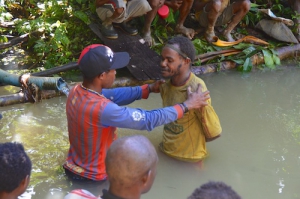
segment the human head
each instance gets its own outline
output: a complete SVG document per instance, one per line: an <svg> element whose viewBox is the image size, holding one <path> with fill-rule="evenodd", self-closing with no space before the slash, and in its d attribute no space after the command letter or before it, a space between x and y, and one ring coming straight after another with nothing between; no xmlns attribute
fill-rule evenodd
<svg viewBox="0 0 300 199"><path fill-rule="evenodd" d="M179 76L185 77L188 72L189 75L190 69L190 68L195 58L195 49L193 43L187 38L183 36L176 36L167 41L166 45L163 48L161 54L162 59L160 65L161 65L161 69L162 75L164 78L171 78Z"/></svg>
<svg viewBox="0 0 300 199"><path fill-rule="evenodd" d="M18 196L24 193L29 183L32 165L30 159L26 153L22 144L13 142L8 142L6 143L0 143L0 193L10 194L14 194Z"/></svg>
<svg viewBox="0 0 300 199"><path fill-rule="evenodd" d="M83 75L84 79L91 80L97 76L101 74L110 70L113 70L125 67L129 62L130 58L128 53L126 52L114 52L108 47L104 45L100 44L93 44L84 48L78 60L78 62L79 68Z"/></svg>
<svg viewBox="0 0 300 199"><path fill-rule="evenodd" d="M215 182L211 181L211 182L206 183L199 187L200 188L195 189L191 196L188 197L188 199L241 199L241 197L229 186L222 182Z"/></svg>
<svg viewBox="0 0 300 199"><path fill-rule="evenodd" d="M191 40L184 36L176 36L168 40L165 46L166 47L170 47L174 50L180 55L184 58L188 58L192 61L190 62L191 64L193 63L195 58L196 52L195 48Z"/></svg>
<svg viewBox="0 0 300 199"><path fill-rule="evenodd" d="M152 144L145 136L139 135L134 135L120 138L114 141L111 145L107 153L105 162L106 166L106 170L110 184L110 187L121 188L130 190L130 188L138 188L140 195L149 191L152 185L156 175L156 170L158 159L156 151Z"/></svg>

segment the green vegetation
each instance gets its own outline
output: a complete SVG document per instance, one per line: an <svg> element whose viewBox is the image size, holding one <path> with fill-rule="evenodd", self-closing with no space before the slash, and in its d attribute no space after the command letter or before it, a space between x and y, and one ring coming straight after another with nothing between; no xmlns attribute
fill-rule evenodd
<svg viewBox="0 0 300 199"><path fill-rule="evenodd" d="M25 50L31 53L25 64L31 64L30 70L37 66L42 66L46 69L65 64L71 61L76 61L82 49L87 45L94 43L102 43L97 36L90 36L95 34L86 26L91 22L90 16L95 12L94 0L47 0L43 2L35 0L7 0L0 7L0 23L9 22L13 22L13 27L0 27L0 44L9 40L8 35L19 36L30 32L29 40L21 45ZM227 57L226 58L235 61L241 65L240 70L246 71L250 71L252 67L250 57L256 53L262 53L266 62L262 67L266 67L273 68L281 62L274 52L274 48L280 45L280 43L274 43L266 49L259 46L243 44L235 46L235 48L243 49L243 53ZM248 35L246 26L252 27L264 16L257 12L257 8L271 8L275 15L292 19L298 17L289 7L281 5L280 1L276 0L272 5L265 4L264 1L256 1L256 4L252 4L251 10L243 20L237 30L237 34ZM156 16L152 24L152 34L155 38L156 44L153 48L156 52L159 52L164 43L170 36L174 35L174 27L179 14L178 12L171 12L167 19L163 20ZM193 40L198 54L220 50L220 47L213 46L207 43L201 35ZM208 62L221 62L226 57L220 57ZM140 29L143 24L142 16L137 22Z"/></svg>

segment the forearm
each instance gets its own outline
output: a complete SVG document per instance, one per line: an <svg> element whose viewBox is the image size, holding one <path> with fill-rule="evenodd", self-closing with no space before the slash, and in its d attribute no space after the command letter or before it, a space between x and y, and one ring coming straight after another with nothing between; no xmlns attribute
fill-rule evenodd
<svg viewBox="0 0 300 199"><path fill-rule="evenodd" d="M126 107L120 107L113 103L109 103L104 110L101 117L101 121L104 126L113 126L123 128L127 128L139 130L145 130L150 131L154 128L161 125L169 123L178 119L183 116L183 111L180 105L178 105L157 109L149 111L141 109L132 108Z"/></svg>

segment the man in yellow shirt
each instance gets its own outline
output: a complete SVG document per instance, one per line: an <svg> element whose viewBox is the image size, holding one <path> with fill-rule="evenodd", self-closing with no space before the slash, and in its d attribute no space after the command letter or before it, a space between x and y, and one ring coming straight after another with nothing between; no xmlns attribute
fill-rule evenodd
<svg viewBox="0 0 300 199"><path fill-rule="evenodd" d="M186 109L183 117L164 126L163 139L162 143L160 145L160 149L169 156L182 160L196 162L201 160L208 155L206 148L206 142L213 140L220 136L222 130L220 125L220 121L211 104L210 98L208 101L208 105L199 109L191 110ZM187 90L191 89L193 93L200 83L203 92L207 90L204 81L191 72L190 68L195 58L195 49L193 44L187 37L181 36L176 36L168 41L162 50L161 57L162 55L161 66L162 76L168 79L165 84L161 84L160 91L164 107L184 102L187 97Z"/></svg>

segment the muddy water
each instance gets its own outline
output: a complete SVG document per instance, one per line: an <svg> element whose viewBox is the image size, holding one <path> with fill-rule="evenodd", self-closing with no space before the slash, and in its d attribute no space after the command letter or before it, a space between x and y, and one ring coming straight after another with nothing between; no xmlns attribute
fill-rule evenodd
<svg viewBox="0 0 300 199"><path fill-rule="evenodd" d="M270 198L274 199L291 198L295 199L300 198L300 88L300 68L286 67L275 71L253 72L245 75L234 71L201 76L211 93L212 103L220 119L223 129L222 137L208 144L208 148L210 156L201 164L180 162L164 155L158 150L159 159L158 172L152 188L148 193L143 195L142 199L156 198L161 199L183 199L190 195L194 189L211 180L216 181L222 181L231 186L245 199L263 199ZM33 162L32 180L28 191L20 198L62 198L71 189L81 187L87 189L98 195L106 184L97 186L72 184L67 180L61 167L64 161L68 147L68 142L65 112L65 96L53 99L46 100L41 103L16 105L0 108L3 118L0 122L0 141L18 141L23 143ZM162 138L162 126L151 132L119 129L119 136L131 135L138 133L147 136L157 148ZM129 106L150 109L161 107L161 102L159 94L152 94L148 100L138 101ZM15 88L5 87L0 90L1 95L7 94Z"/></svg>

